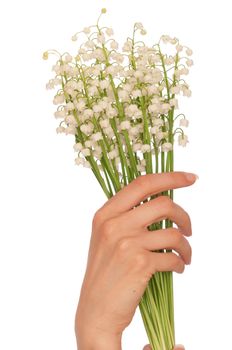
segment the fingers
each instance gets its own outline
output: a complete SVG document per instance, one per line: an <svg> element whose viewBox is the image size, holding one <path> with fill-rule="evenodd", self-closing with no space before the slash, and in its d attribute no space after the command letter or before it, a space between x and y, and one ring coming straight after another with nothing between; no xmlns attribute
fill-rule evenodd
<svg viewBox="0 0 232 350"><path fill-rule="evenodd" d="M139 246L150 251L162 249L174 249L181 257L186 264L190 264L191 260L192 250L190 245L188 241L177 228L168 228L164 229L155 231L147 231L136 237L134 239Z"/></svg>
<svg viewBox="0 0 232 350"><path fill-rule="evenodd" d="M197 177L195 174L183 172L168 172L166 173L148 174L140 176L134 180L129 184L117 193L105 203L101 209L103 210L105 215L111 217L127 211L131 209L144 200L152 195L162 192L166 190L189 186L193 184L196 181Z"/></svg>
<svg viewBox="0 0 232 350"><path fill-rule="evenodd" d="M177 272L178 273L183 273L185 266L183 259L176 254L171 252L163 253L162 252L158 253L153 252L149 252L148 255L149 259L148 268L150 274L155 274L156 272L173 271Z"/></svg>
<svg viewBox="0 0 232 350"><path fill-rule="evenodd" d="M156 198L139 206L128 212L123 214L122 218L124 217L125 222L127 222L127 228L135 231L139 228L145 228L152 223L160 221L167 218L171 220L176 223L184 235L188 236L192 235L191 223L190 218L186 211L178 205L171 200L168 196L160 196Z"/></svg>

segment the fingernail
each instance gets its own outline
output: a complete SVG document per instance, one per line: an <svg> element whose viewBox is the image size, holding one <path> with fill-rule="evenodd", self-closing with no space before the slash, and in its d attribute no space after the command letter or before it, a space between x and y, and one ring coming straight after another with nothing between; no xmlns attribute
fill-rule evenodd
<svg viewBox="0 0 232 350"><path fill-rule="evenodd" d="M174 349L177 350L185 350L185 347L183 345L177 344Z"/></svg>
<svg viewBox="0 0 232 350"><path fill-rule="evenodd" d="M191 173L186 173L186 179L189 181L193 181L199 179L199 176L197 174Z"/></svg>

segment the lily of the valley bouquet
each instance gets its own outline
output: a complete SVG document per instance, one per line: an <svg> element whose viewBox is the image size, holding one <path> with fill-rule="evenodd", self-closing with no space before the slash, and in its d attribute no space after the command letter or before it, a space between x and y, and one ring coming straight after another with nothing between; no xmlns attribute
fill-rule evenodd
<svg viewBox="0 0 232 350"><path fill-rule="evenodd" d="M78 40L80 35L85 35L86 39L81 45L74 56L67 53L61 54L55 50L48 50L42 55L45 60L51 54L57 55L57 60L52 69L56 75L46 85L47 89L56 89L53 103L58 106L54 114L60 122L56 132L73 135L74 139L75 163L91 169L108 199L134 179L143 174L165 172L172 172L174 168L174 146L176 142L181 146L186 146L188 139L185 130L189 122L182 113L175 113L178 108L178 96L191 96L191 92L185 78L194 62L190 59L193 50L180 44L178 39L165 35L161 36L159 42L150 47L136 37L147 34L141 22L134 23L132 37L128 37L120 51L118 42L113 39L113 28L100 27L99 20L106 9L102 9L96 25L92 25L83 29L72 37L73 42ZM175 344L173 278L172 272L156 272L151 278L139 305L140 310L149 340L153 350L172 350ZM148 226L149 231L170 227L174 224L167 219ZM162 193L173 199L173 189ZM164 254L173 250L161 250Z"/></svg>

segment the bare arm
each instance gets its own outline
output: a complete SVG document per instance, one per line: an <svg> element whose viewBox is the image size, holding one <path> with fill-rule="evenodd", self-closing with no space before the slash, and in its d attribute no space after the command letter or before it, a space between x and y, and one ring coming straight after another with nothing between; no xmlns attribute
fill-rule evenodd
<svg viewBox="0 0 232 350"><path fill-rule="evenodd" d="M130 323L151 276L158 271L174 271L181 274L184 270L186 264L191 263L191 247L186 237L192 235L190 218L186 211L166 196L160 196L135 208L135 206L153 194L159 193L166 190L192 185L195 181L196 177L183 172L172 172L174 173L151 174L141 176L125 187L103 205L96 213L93 220L92 231L87 266L81 290L75 321L75 328L78 350L120 350L122 334L124 330ZM164 218L168 218L177 224L177 228L171 228L154 231L148 231L147 226ZM159 253L151 252L160 249L173 249L177 253ZM174 348L183 350L183 346Z"/></svg>

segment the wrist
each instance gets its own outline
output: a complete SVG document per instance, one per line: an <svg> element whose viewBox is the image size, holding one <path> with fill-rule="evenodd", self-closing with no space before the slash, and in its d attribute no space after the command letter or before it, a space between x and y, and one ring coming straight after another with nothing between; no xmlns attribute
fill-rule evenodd
<svg viewBox="0 0 232 350"><path fill-rule="evenodd" d="M122 335L120 334L108 333L110 332L102 330L95 328L97 329L93 329L86 327L86 329L80 328L76 328L75 333L76 333L77 349L80 350L121 350L121 341Z"/></svg>

